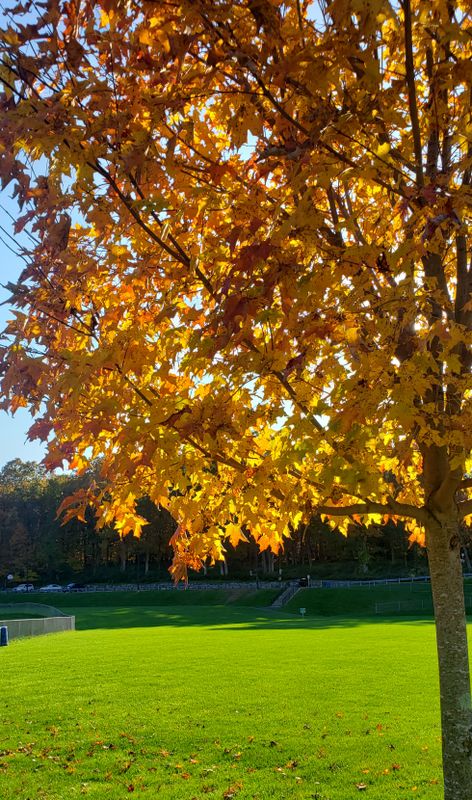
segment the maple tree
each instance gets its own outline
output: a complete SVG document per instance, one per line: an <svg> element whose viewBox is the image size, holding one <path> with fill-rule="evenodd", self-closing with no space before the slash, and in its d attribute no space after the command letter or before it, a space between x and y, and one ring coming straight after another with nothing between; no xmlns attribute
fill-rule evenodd
<svg viewBox="0 0 472 800"><path fill-rule="evenodd" d="M468 471L472 466L470 213L472 165L472 24L470 0L286 0L174 0L137 3L118 0L25 1L7 8L1 40L0 79L3 84L0 170L4 187L12 183L22 214L15 223L26 264L18 283L11 287L16 308L2 353L3 390L9 410L27 405L37 416L29 435L48 441L47 467L67 464L80 472L99 454L102 458L101 484L82 491L63 508L66 520L93 504L99 527L113 523L122 534L141 528L135 500L144 494L176 516L174 578L224 555L224 546L252 536L261 547L277 551L299 522L318 511L344 530L353 522L402 518L414 539L426 541L434 596L440 672L446 800L465 800L472 784L472 715L460 552L463 522L472 516Z"/></svg>

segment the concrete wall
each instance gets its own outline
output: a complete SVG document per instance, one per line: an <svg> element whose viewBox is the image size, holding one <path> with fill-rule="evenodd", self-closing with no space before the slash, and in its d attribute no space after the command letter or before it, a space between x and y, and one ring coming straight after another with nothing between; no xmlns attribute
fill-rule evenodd
<svg viewBox="0 0 472 800"><path fill-rule="evenodd" d="M9 639L21 638L71 630L75 630L75 616L63 616L59 617L48 617L40 619L0 620L0 626L7 626L8 630Z"/></svg>

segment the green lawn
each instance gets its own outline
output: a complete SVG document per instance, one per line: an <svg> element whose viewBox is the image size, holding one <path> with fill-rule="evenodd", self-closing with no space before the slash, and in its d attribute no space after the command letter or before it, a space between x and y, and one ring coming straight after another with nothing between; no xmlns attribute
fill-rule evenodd
<svg viewBox="0 0 472 800"><path fill-rule="evenodd" d="M78 632L15 641L0 650L2 686L0 761L0 797L4 800L67 800L82 796L111 800L133 796L159 800L250 799L349 800L363 793L373 800L439 799L441 795L440 740L434 628L429 621L327 618L305 619L287 613L230 606L106 607L86 606L76 594L77 606L58 606L76 615Z"/></svg>
<svg viewBox="0 0 472 800"><path fill-rule="evenodd" d="M360 587L333 589L301 589L284 608L294 613L299 613L300 607L305 607L307 615L318 616L346 616L346 613L354 617L373 616L376 604L389 604L389 608L382 613L387 616L432 616L433 610L430 583L410 583L408 584L391 584L368 587ZM468 611L472 608L472 584L466 580L465 585L465 593ZM395 607L400 602L400 608Z"/></svg>
<svg viewBox="0 0 472 800"><path fill-rule="evenodd" d="M374 614L375 605L379 603L414 602L423 600L427 601L431 615L432 611L431 589L429 584L417 583L410 584L392 584L369 587L360 587L340 589L301 589L286 606L287 610L297 613L300 607L305 607L309 615L319 616L317 615L327 616L338 615L345 616L347 611L349 615L362 616L370 616Z"/></svg>
<svg viewBox="0 0 472 800"><path fill-rule="evenodd" d="M8 594L6 602L13 603L32 602L49 604L67 612L72 607L131 607L206 606L224 605L260 608L270 606L280 592L276 589L261 589L257 591L250 589L229 590L225 589L203 590L172 590L129 592L121 591L47 594L35 593L20 595ZM300 589L284 610L298 614L300 607L305 607L308 616L344 616L348 614L356 617L374 616L375 605L381 603L407 603L406 607L399 610L392 607L383 613L389 618L393 616L433 616L430 584L418 582L338 589ZM472 611L472 581L465 581L465 588L468 610ZM424 609L420 608L423 600Z"/></svg>
<svg viewBox="0 0 472 800"><path fill-rule="evenodd" d="M25 602L44 603L66 611L71 607L111 606L118 607L153 606L167 606L224 605L228 604L240 606L260 607L269 606L280 592L276 589L261 589L257 591L250 589L227 590L223 589L205 590L185 590L168 589L170 590L130 592L123 591L64 593L45 593L34 592L16 595L12 593L3 596L4 602L21 604Z"/></svg>

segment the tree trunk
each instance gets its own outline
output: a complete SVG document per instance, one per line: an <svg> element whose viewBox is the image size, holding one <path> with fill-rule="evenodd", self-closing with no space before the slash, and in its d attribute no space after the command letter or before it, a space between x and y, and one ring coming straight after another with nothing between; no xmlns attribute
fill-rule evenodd
<svg viewBox="0 0 472 800"><path fill-rule="evenodd" d="M125 543L123 539L120 539L120 546L119 544L120 552L120 571L124 573L126 571L127 561L127 548Z"/></svg>
<svg viewBox="0 0 472 800"><path fill-rule="evenodd" d="M220 575L223 576L227 576L228 574L228 568L226 560L226 558L224 558L219 562L220 568Z"/></svg>
<svg viewBox="0 0 472 800"><path fill-rule="evenodd" d="M455 519L435 521L432 517L426 528L426 541L430 570L436 626L436 633L439 667L442 731L443 765L445 789L444 800L470 800L472 789L472 715L469 665L462 569L460 554L459 528Z"/></svg>

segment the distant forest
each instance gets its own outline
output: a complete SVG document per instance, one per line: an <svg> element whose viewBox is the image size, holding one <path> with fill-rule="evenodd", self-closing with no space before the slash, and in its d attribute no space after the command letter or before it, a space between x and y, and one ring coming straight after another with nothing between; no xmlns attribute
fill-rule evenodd
<svg viewBox="0 0 472 800"><path fill-rule="evenodd" d="M57 510L63 499L88 482L92 475L57 474L49 475L40 464L15 459L0 469L0 585L6 585L6 576L12 574L15 580L90 581L124 580L128 582L152 580L169 580L168 569L172 558L168 542L175 528L175 522L166 510L158 508L146 497L141 501L139 511L149 522L139 539L130 534L121 539L113 528L96 531L92 512L85 523L75 520L63 525L57 517ZM283 553L276 556L269 552L258 553L255 542L242 543L234 550L228 542L226 560L192 575L193 580L204 578L289 578L310 574L314 577L358 578L384 574L395 575L414 575L428 572L425 551L408 541L408 536L401 524L372 525L368 527L354 523L347 538L316 517L301 527L286 542ZM469 550L464 546L465 569L470 570Z"/></svg>

